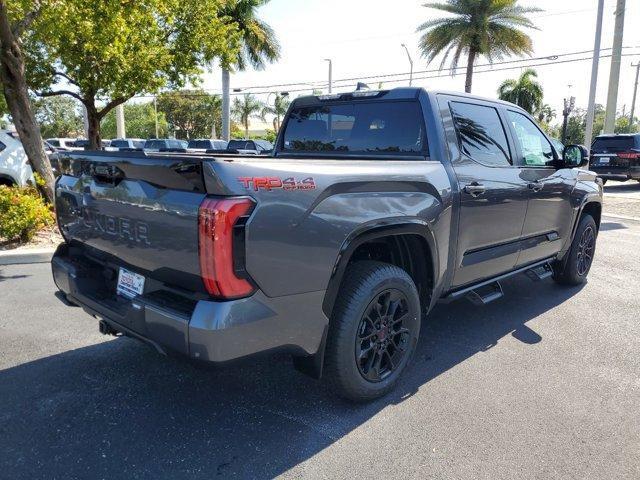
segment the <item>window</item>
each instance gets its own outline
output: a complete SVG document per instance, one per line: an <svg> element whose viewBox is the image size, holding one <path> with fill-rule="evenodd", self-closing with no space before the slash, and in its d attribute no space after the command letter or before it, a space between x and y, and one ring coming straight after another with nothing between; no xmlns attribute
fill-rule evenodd
<svg viewBox="0 0 640 480"><path fill-rule="evenodd" d="M596 137L591 149L593 153L612 153L625 152L637 148L634 140L634 136L625 136L619 135L617 136L602 136Z"/></svg>
<svg viewBox="0 0 640 480"><path fill-rule="evenodd" d="M47 142L54 147L60 147L60 141L56 139L48 139Z"/></svg>
<svg viewBox="0 0 640 480"><path fill-rule="evenodd" d="M509 148L503 125L496 109L491 107L459 102L450 102L455 126L459 136L462 152L480 163L491 166L511 166Z"/></svg>
<svg viewBox="0 0 640 480"><path fill-rule="evenodd" d="M551 144L532 121L523 114L509 110L508 115L516 134L516 138L522 151L524 166L545 166L550 164L554 159L553 150Z"/></svg>
<svg viewBox="0 0 640 480"><path fill-rule="evenodd" d="M5 150L6 146L3 142L0 141L0 152L4 150Z"/></svg>
<svg viewBox="0 0 640 480"><path fill-rule="evenodd" d="M228 149L231 150L244 150L248 149L248 143L247 141L239 140L231 140L228 144Z"/></svg>
<svg viewBox="0 0 640 480"><path fill-rule="evenodd" d="M324 104L294 108L291 112L284 135L283 152L325 153L348 153L366 155L427 155L426 137L423 118L420 106L417 102L366 102L356 101L349 103Z"/></svg>
<svg viewBox="0 0 640 480"><path fill-rule="evenodd" d="M112 140L111 145L109 146L116 148L127 148L130 146L129 145L128 141L124 140Z"/></svg>

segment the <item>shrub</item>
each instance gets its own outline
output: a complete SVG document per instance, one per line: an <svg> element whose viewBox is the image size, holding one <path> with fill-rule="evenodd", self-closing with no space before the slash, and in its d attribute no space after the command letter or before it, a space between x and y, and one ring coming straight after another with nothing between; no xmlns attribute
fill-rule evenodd
<svg viewBox="0 0 640 480"><path fill-rule="evenodd" d="M25 242L29 241L37 231L54 223L54 216L50 208L45 203L35 187L14 187L0 186L0 239L11 241L18 240Z"/></svg>

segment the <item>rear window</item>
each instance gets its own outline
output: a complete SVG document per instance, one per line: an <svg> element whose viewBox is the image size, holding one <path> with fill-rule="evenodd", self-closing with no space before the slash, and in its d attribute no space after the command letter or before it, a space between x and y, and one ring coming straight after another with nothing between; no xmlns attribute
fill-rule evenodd
<svg viewBox="0 0 640 480"><path fill-rule="evenodd" d="M110 146L116 148L125 148L129 147L128 141L124 140L112 140Z"/></svg>
<svg viewBox="0 0 640 480"><path fill-rule="evenodd" d="M166 142L162 140L149 140L145 142L144 148L151 149L157 149L166 148Z"/></svg>
<svg viewBox="0 0 640 480"><path fill-rule="evenodd" d="M251 142L239 140L230 140L227 147L230 150L243 150L252 149L253 145L252 144L250 145Z"/></svg>
<svg viewBox="0 0 640 480"><path fill-rule="evenodd" d="M189 140L188 148L201 149L208 149L212 148L212 142L208 140L191 140L190 142Z"/></svg>
<svg viewBox="0 0 640 480"><path fill-rule="evenodd" d="M410 155L427 154L426 135L421 108L417 102L355 102L351 103L324 104L315 106L295 108L291 111L284 135L283 151L288 152L323 153L335 152L368 155Z"/></svg>
<svg viewBox="0 0 640 480"><path fill-rule="evenodd" d="M631 136L611 136L607 137L597 137L593 143L592 150L595 153L620 152L628 151L632 149L637 148L635 144L635 137Z"/></svg>

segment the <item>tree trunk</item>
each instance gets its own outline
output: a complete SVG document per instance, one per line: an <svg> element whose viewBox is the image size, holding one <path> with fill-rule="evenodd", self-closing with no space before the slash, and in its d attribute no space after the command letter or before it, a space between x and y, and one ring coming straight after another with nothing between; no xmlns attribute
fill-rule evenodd
<svg viewBox="0 0 640 480"><path fill-rule="evenodd" d="M100 122L101 118L94 104L90 104L86 106L88 126L88 130L89 150L99 150L102 148L101 143Z"/></svg>
<svg viewBox="0 0 640 480"><path fill-rule="evenodd" d="M230 103L230 74L229 70L223 67L222 72L222 139L226 141L230 141L230 112L231 108Z"/></svg>
<svg viewBox="0 0 640 480"><path fill-rule="evenodd" d="M469 53L467 67L466 71L465 92L470 94L472 90L472 82L474 65L476 56L476 52L470 49Z"/></svg>
<svg viewBox="0 0 640 480"><path fill-rule="evenodd" d="M245 122L245 139L249 140L249 121L247 117L247 120Z"/></svg>
<svg viewBox="0 0 640 480"><path fill-rule="evenodd" d="M44 150L41 134L30 104L25 76L24 60L18 40L13 34L7 14L6 3L0 0L0 81L2 82L5 98L15 126L26 154L34 171L40 175L45 182L43 192L50 203L54 202L54 178L51 166Z"/></svg>

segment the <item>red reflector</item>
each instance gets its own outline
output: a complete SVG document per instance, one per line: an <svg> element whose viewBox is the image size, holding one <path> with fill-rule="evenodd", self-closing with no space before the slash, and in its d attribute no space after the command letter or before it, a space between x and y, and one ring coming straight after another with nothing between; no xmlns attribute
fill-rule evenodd
<svg viewBox="0 0 640 480"><path fill-rule="evenodd" d="M248 198L238 198L220 199L206 198L199 207L199 248L201 275L206 289L210 295L217 297L228 299L243 297L253 292L255 288L250 282L237 276L234 270L233 243L233 229L240 218L250 213L254 206L254 202Z"/></svg>
<svg viewBox="0 0 640 480"><path fill-rule="evenodd" d="M618 155L620 158L627 159L639 159L640 157L640 153L634 152L621 152L623 153L618 153Z"/></svg>

